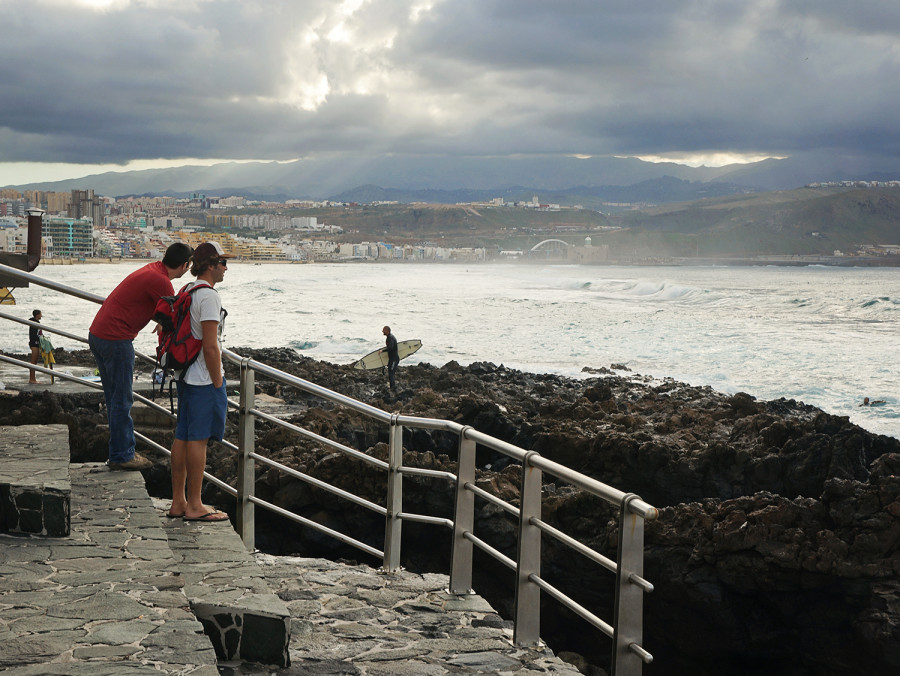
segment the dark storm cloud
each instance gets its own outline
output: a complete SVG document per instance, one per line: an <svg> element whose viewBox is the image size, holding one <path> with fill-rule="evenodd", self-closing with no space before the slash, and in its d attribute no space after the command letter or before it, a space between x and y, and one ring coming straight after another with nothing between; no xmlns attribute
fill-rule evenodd
<svg viewBox="0 0 900 676"><path fill-rule="evenodd" d="M825 149L860 155L897 153L900 135L893 122L900 99L895 83L900 72L900 5L894 1L845 3L827 0L650 0L642 2L503 0L326 0L249 2L207 0L0 0L6 34L0 46L0 161L124 162L139 158L223 158L286 159L325 152L499 155L522 153L633 154L646 155L720 152L781 155Z"/></svg>
<svg viewBox="0 0 900 676"><path fill-rule="evenodd" d="M870 21L872 32L863 40L858 37L867 24L857 17L852 29L841 24L842 7L825 7L822 16L815 15L816 7L745 2L662 2L595 5L563 3L568 10L542 3L518 5L509 14L498 10L508 3L481 3L484 13L480 20L470 17L457 33L447 29L449 21L434 20L433 34L420 37L414 48L427 52L446 72L448 60L475 79L500 77L521 87L531 86L535 94L530 119L533 130L572 130L559 141L574 152L654 153L715 150L774 153L792 152L827 143L858 142L893 133L890 122L898 102L895 88L886 85L900 66L894 40L883 37L891 21ZM871 5L853 8L862 15L889 17L897 12ZM456 9L446 3L440 7L448 13ZM883 137L872 148L879 152Z"/></svg>
<svg viewBox="0 0 900 676"><path fill-rule="evenodd" d="M785 0L783 6L785 14L792 14L798 17L810 17L826 26L831 31L857 32L861 34L882 34L895 35L900 31L900 4L893 2L875 2L849 3L838 0Z"/></svg>

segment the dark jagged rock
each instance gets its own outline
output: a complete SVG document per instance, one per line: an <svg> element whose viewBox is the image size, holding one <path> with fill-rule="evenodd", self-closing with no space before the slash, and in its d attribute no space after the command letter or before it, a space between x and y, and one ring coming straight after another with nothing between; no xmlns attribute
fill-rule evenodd
<svg viewBox="0 0 900 676"><path fill-rule="evenodd" d="M585 367L585 379L526 373L488 363L402 366L398 373L398 392L391 392L381 371L359 371L302 357L292 350L235 348L238 353L385 410L456 421L545 456L620 489L637 493L660 509L660 518L647 526L645 575L657 588L646 599L644 644L657 657L645 674L800 674L897 673L900 661L900 440L869 433L843 418L792 400L759 401L744 393L725 395L708 388ZM259 421L256 451L288 466L383 505L385 475L316 442ZM262 498L380 548L381 518L281 472L259 469L256 492ZM385 460L389 430L344 408L259 376L256 391L283 399L296 412L289 420L315 433ZM547 475L543 519L614 559L618 536L613 508ZM86 457L106 444L87 439L104 433L96 398L61 403L50 395L22 395L1 401L0 423L66 422ZM612 614L610 575L546 539L542 576L602 616ZM605 668L609 646L581 622L547 602L542 632L554 648L578 653ZM321 535L258 512L257 519L278 534L258 536L261 544L279 552L355 557L361 554ZM442 432L404 429L406 464L455 472L457 438ZM450 536L429 526L404 524L404 566L446 571ZM413 477L404 480L404 511L453 518L454 488L441 480ZM480 448L476 484L517 505L520 479L517 464ZM515 522L498 507L480 503L474 531L508 556L515 552ZM512 600L512 581L508 570L477 554L476 587L508 616ZM208 457L217 477L233 482L237 459L227 449L214 445ZM228 382L238 382L237 368L227 365Z"/></svg>
<svg viewBox="0 0 900 676"><path fill-rule="evenodd" d="M102 408L103 396L100 392L88 394L76 394L60 397L48 391L35 391L0 397L0 418L6 425L29 425L62 424L68 426L70 451L73 462L101 462L107 459L108 430L105 413Z"/></svg>

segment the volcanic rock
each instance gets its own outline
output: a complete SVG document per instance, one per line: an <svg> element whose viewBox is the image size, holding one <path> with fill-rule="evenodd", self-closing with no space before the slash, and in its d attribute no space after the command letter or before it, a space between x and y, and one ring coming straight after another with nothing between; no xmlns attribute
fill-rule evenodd
<svg viewBox="0 0 900 676"><path fill-rule="evenodd" d="M614 368L586 368L581 379L527 373L489 363L400 366L395 393L380 371L361 371L301 357L293 350L233 348L235 352L382 409L419 417L449 419L542 455L624 491L633 492L660 509L659 519L646 525L645 576L656 588L645 597L644 645L655 657L645 674L887 674L900 672L900 440L868 432L843 418L793 400L759 401L745 393L728 395L670 380L654 380ZM384 505L385 473L309 437L257 421L256 452L282 464ZM287 474L258 465L255 489L261 498L381 549L382 518ZM387 457L388 427L290 386L257 376L257 391L284 401L292 424L382 460ZM105 458L104 422L95 394L60 398L46 392L0 398L0 424L66 422L73 440L73 458ZM615 509L601 501L545 474L543 520L614 559L618 537ZM610 616L613 601L609 574L545 538L542 576L601 616ZM275 553L366 559L366 555L311 530L258 511L258 545ZM542 634L555 650L577 653L591 669L608 669L609 642L550 600L543 607ZM458 440L449 433L403 428L404 464L454 472ZM450 535L431 526L405 523L402 562L411 569L447 571ZM439 478L405 477L403 511L453 519L454 487ZM517 506L521 476L516 461L479 447L476 484ZM516 521L498 507L478 501L475 534L509 556L516 552ZM476 552L476 588L509 618L514 591L509 570ZM233 484L238 460L225 446L210 446L209 461L214 475ZM228 383L238 383L237 367L226 366ZM151 433L164 445L170 442L166 430ZM157 485L165 492L166 476Z"/></svg>

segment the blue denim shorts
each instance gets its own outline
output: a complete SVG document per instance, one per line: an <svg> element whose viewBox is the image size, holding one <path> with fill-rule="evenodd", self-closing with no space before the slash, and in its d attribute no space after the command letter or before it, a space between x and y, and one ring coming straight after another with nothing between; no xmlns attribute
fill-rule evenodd
<svg viewBox="0 0 900 676"><path fill-rule="evenodd" d="M175 438L184 441L199 441L211 439L221 442L224 436L227 406L226 384L223 378L223 385L217 389L212 384L200 386L187 384L181 381L176 381L178 400L178 414Z"/></svg>

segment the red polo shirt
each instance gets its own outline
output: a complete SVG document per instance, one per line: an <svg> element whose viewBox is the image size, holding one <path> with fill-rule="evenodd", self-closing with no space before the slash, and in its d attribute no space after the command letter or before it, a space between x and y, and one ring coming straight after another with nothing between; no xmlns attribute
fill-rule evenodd
<svg viewBox="0 0 900 676"><path fill-rule="evenodd" d="M143 266L126 277L109 295L98 311L89 330L93 335L106 340L133 340L152 318L159 298L165 295L174 295L174 290L164 264L160 261Z"/></svg>

